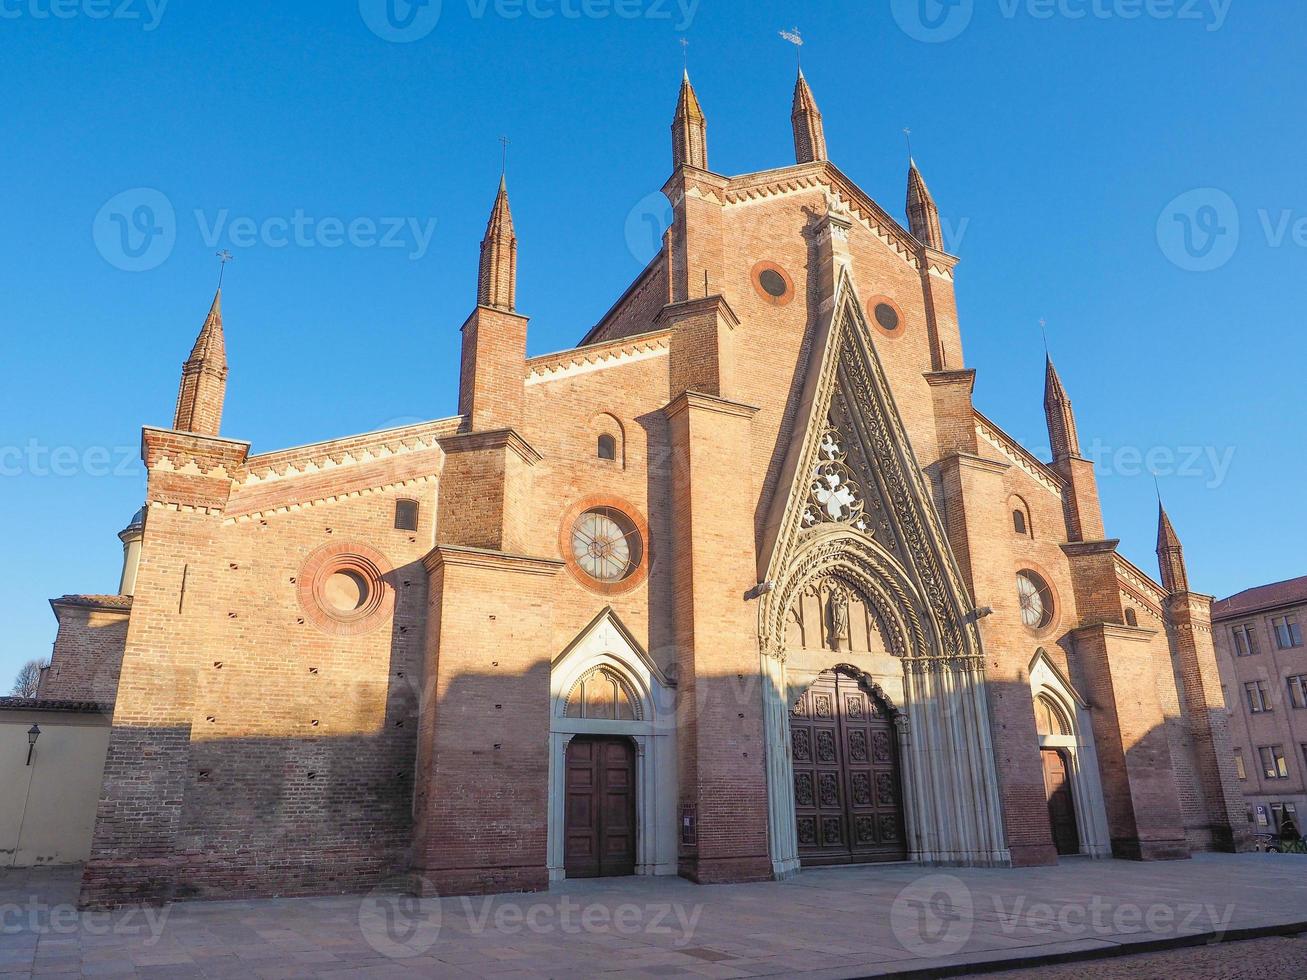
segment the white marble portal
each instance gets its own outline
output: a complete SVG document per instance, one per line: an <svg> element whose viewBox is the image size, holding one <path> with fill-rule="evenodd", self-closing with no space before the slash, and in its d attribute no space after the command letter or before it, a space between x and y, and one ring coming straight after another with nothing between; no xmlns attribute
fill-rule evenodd
<svg viewBox="0 0 1307 980"><path fill-rule="evenodd" d="M640 875L675 875L677 871L677 762L674 685L621 623L611 608L607 608L574 639L552 664L551 681L549 789L547 836L549 880L565 880L564 847L566 750L570 740L578 735L628 736L636 747L636 802L637 824L636 873ZM619 676L633 696L635 720L616 720L567 717L567 699L576 682L599 666Z"/></svg>

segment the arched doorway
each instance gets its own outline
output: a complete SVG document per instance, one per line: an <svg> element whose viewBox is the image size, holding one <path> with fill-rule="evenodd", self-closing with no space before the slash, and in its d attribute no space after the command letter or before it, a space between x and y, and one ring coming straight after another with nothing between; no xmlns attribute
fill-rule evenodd
<svg viewBox="0 0 1307 980"><path fill-rule="evenodd" d="M568 878L634 875L636 867L636 754L632 742L626 737L578 736L570 741L566 750L564 854L565 871Z"/></svg>
<svg viewBox="0 0 1307 980"><path fill-rule="evenodd" d="M908 854L902 803L902 781L893 708L880 696L849 674L830 669L820 675L791 708L790 726L798 855L802 865L811 866L905 860Z"/></svg>

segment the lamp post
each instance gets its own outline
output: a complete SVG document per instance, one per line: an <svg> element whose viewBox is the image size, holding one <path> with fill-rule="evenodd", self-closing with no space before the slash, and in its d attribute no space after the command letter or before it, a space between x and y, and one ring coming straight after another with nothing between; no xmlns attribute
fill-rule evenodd
<svg viewBox="0 0 1307 980"><path fill-rule="evenodd" d="M41 733L40 726L34 723L27 733L29 748L26 765L30 766L32 761L32 757L35 745Z"/></svg>

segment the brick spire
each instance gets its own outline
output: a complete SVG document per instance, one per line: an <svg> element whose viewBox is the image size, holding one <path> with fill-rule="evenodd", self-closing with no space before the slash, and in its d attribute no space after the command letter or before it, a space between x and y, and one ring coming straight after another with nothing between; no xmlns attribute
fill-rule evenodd
<svg viewBox="0 0 1307 980"><path fill-rule="evenodd" d="M828 159L822 116L801 68L800 67L794 93L792 113L792 124L797 162L802 164Z"/></svg>
<svg viewBox="0 0 1307 980"><path fill-rule="evenodd" d="M1046 378L1044 405L1051 448L1055 463L1067 458L1080 456L1080 446L1071 401L1050 358L1046 357Z"/></svg>
<svg viewBox="0 0 1307 980"><path fill-rule="evenodd" d="M686 71L684 74L672 129L673 141L673 161L675 169L688 166L707 171L708 165L706 131L707 126L705 117Z"/></svg>
<svg viewBox="0 0 1307 980"><path fill-rule="evenodd" d="M506 186L506 178L501 175L501 181L481 247L477 303L481 306L490 306L510 311L515 310L516 270L517 244Z"/></svg>
<svg viewBox="0 0 1307 980"><path fill-rule="evenodd" d="M211 436L219 434L225 396L227 365L221 308L221 287L219 287L205 321L188 359L183 366L173 428L179 431Z"/></svg>
<svg viewBox="0 0 1307 980"><path fill-rule="evenodd" d="M1168 594L1188 593L1189 586L1182 545L1164 508L1159 499L1159 521L1157 545L1157 553L1162 583Z"/></svg>
<svg viewBox="0 0 1307 980"><path fill-rule="evenodd" d="M906 209L911 233L923 244L939 251L944 251L943 239L938 209L914 160L910 160L910 168L908 178L908 188Z"/></svg>

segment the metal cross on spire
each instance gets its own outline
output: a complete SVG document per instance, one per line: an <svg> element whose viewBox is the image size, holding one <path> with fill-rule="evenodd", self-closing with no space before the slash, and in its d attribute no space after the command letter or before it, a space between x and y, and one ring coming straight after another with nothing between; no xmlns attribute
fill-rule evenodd
<svg viewBox="0 0 1307 980"><path fill-rule="evenodd" d="M506 176L507 154L511 142L510 138L505 135L498 138L502 148L501 155L501 176Z"/></svg>
<svg viewBox="0 0 1307 980"><path fill-rule="evenodd" d="M220 259L220 270L218 288L221 289L222 287L226 264L233 260L234 256L230 251L223 249L216 253L216 257Z"/></svg>
<svg viewBox="0 0 1307 980"><path fill-rule="evenodd" d="M783 30L779 32L779 36L784 40L794 45L796 49L796 55L801 69L801 59L802 49L804 42L799 28L796 26L790 30Z"/></svg>
<svg viewBox="0 0 1307 980"><path fill-rule="evenodd" d="M1047 323L1046 319L1042 318L1039 321L1040 327L1046 354L1046 357L1049 353L1049 348L1046 327L1047 327Z"/></svg>
<svg viewBox="0 0 1307 980"><path fill-rule="evenodd" d="M688 49L691 43L688 38L683 36L679 39L679 43L682 47L683 51L683 70L688 76Z"/></svg>
<svg viewBox="0 0 1307 980"><path fill-rule="evenodd" d="M907 149L908 149L910 164L913 160L913 157L911 141L911 129L906 127L901 131L904 133L907 144Z"/></svg>

